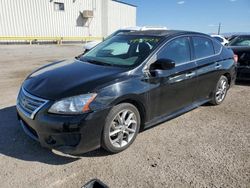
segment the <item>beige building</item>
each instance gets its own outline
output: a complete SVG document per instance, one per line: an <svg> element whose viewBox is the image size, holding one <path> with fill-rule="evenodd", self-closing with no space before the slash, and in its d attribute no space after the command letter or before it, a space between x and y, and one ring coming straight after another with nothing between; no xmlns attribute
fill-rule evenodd
<svg viewBox="0 0 250 188"><path fill-rule="evenodd" d="M136 6L113 0L0 0L0 37L68 37L78 37L91 36L104 37L116 30L120 28L134 26L136 25Z"/></svg>

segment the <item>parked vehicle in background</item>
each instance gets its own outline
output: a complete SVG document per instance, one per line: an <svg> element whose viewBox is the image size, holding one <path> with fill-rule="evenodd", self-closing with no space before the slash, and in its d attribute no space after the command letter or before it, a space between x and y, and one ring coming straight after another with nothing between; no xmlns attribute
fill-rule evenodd
<svg viewBox="0 0 250 188"><path fill-rule="evenodd" d="M220 35L210 35L217 40L223 45L227 45L229 42L227 39Z"/></svg>
<svg viewBox="0 0 250 188"><path fill-rule="evenodd" d="M136 26L138 27L129 27L122 29L116 31L104 39L106 40L116 35L123 33L131 32L136 31L154 30L167 30L167 28L165 27L152 27L148 26L140 27ZM84 46L84 53L88 52L90 50L103 41L91 41L87 43Z"/></svg>
<svg viewBox="0 0 250 188"><path fill-rule="evenodd" d="M237 80L250 80L250 35L242 35L235 37L228 45L229 49L230 47L238 57L237 76Z"/></svg>
<svg viewBox="0 0 250 188"><path fill-rule="evenodd" d="M235 38L239 36L240 35L232 35L226 39L230 42Z"/></svg>
<svg viewBox="0 0 250 188"><path fill-rule="evenodd" d="M162 30L149 30L124 33L107 39L92 50L85 54L78 60L57 62L39 69L30 74L21 86L17 101L18 117L25 132L32 138L40 142L42 146L59 150L67 153L76 154L86 152L97 148L101 146L110 152L115 153L123 151L133 143L139 131L150 127L177 116L208 102L219 106L224 100L228 90L234 82L236 75L235 64L232 50L224 47L210 36L200 33L184 31Z"/></svg>

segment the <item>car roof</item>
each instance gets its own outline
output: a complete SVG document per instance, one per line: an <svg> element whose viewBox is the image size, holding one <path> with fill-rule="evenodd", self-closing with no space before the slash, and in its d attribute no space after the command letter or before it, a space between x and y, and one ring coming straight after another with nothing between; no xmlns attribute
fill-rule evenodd
<svg viewBox="0 0 250 188"><path fill-rule="evenodd" d="M136 26L132 27L126 27L119 30L137 31L152 30L167 30L167 27L155 26L141 26L143 27L139 26Z"/></svg>
<svg viewBox="0 0 250 188"><path fill-rule="evenodd" d="M235 35L236 37L240 36L238 37L250 37L250 35L244 34L242 35Z"/></svg>
<svg viewBox="0 0 250 188"><path fill-rule="evenodd" d="M219 37L224 38L224 36L220 35L219 35L214 34L210 36L215 37Z"/></svg>
<svg viewBox="0 0 250 188"><path fill-rule="evenodd" d="M202 33L190 31L174 30L146 30L142 31L139 31L129 32L121 34L122 35L135 35L148 36L152 36L167 37L175 35L179 35L192 34L200 35L209 36L209 35Z"/></svg>
<svg viewBox="0 0 250 188"><path fill-rule="evenodd" d="M236 34L229 36L232 37L240 37L238 36L249 37L250 35L250 34Z"/></svg>

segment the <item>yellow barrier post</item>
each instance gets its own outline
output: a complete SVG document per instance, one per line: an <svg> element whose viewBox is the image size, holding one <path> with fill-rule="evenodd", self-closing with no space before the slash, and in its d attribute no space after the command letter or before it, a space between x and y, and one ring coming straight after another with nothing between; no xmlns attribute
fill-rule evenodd
<svg viewBox="0 0 250 188"><path fill-rule="evenodd" d="M103 37L70 37L43 37L37 36L39 37L29 36L0 36L0 41L23 41L27 42L31 45L34 40L37 41L57 41L58 46L59 45L63 44L63 41L77 41L82 42L80 41L85 41L85 44L87 41L96 40L103 40Z"/></svg>

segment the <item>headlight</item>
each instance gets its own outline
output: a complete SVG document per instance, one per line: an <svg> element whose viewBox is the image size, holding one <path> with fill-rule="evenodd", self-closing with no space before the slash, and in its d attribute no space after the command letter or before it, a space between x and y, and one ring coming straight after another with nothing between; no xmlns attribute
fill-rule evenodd
<svg viewBox="0 0 250 188"><path fill-rule="evenodd" d="M89 93L91 94L87 94L65 98L61 100L57 101L53 104L49 110L50 113L61 114L80 114L86 112L90 110L89 106L90 104L95 98L97 94L93 93Z"/></svg>

